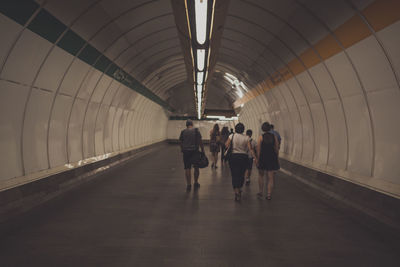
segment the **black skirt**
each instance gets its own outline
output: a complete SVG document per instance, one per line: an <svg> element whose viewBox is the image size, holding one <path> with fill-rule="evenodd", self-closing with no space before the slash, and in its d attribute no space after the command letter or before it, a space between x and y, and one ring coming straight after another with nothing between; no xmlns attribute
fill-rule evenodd
<svg viewBox="0 0 400 267"><path fill-rule="evenodd" d="M271 153L265 154L267 153L261 153L260 157L259 162L258 168L261 170L274 171L276 171L280 169L279 161L277 156L276 153Z"/></svg>

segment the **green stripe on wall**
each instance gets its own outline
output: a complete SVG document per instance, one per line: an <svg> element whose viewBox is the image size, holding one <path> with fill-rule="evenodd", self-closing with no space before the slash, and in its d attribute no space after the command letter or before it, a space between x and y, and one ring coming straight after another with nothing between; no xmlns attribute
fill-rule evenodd
<svg viewBox="0 0 400 267"><path fill-rule="evenodd" d="M25 24L33 14L39 6L38 4L33 1L29 0L0 0L0 12L4 14L11 19L22 25L26 25Z"/></svg>
<svg viewBox="0 0 400 267"><path fill-rule="evenodd" d="M96 62L95 67L101 71L104 72L106 71L107 67L111 65L112 63L107 57L103 56L101 56L99 60Z"/></svg>
<svg viewBox="0 0 400 267"><path fill-rule="evenodd" d="M27 28L39 35L51 42L55 43L57 40L66 29L67 27L48 12L46 10L42 9L35 17L30 23Z"/></svg>
<svg viewBox="0 0 400 267"><path fill-rule="evenodd" d="M87 44L83 50L78 54L78 58L79 58L84 61L90 65L92 65L95 63L96 59L100 57L101 55L101 54L97 49L92 46L88 44Z"/></svg>
<svg viewBox="0 0 400 267"><path fill-rule="evenodd" d="M108 58L87 42L76 33L69 29L57 44L61 48L74 56L76 56L83 61L128 87L144 96L163 107L171 111L173 110L167 103L138 81L119 67ZM49 41L55 43L68 27L43 8L27 27L28 29ZM31 0L0 0L0 12L11 19L23 26L40 6Z"/></svg>
<svg viewBox="0 0 400 267"><path fill-rule="evenodd" d="M66 51L71 54L75 56L79 51L85 44L86 42L82 38L72 31L68 30L57 44L58 46Z"/></svg>

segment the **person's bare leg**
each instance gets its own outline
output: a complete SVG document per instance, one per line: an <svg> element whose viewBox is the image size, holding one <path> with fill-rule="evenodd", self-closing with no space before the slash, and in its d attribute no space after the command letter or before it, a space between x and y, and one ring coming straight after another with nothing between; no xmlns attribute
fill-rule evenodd
<svg viewBox="0 0 400 267"><path fill-rule="evenodd" d="M194 168L194 183L198 183L199 175L199 168Z"/></svg>
<svg viewBox="0 0 400 267"><path fill-rule="evenodd" d="M267 197L269 197L270 199L271 196L274 184L274 171L268 171L267 174L268 178L267 193Z"/></svg>
<svg viewBox="0 0 400 267"><path fill-rule="evenodd" d="M261 197L264 191L264 170L259 170L259 176L258 180L259 186L259 194L261 194Z"/></svg>
<svg viewBox="0 0 400 267"><path fill-rule="evenodd" d="M246 169L245 175L245 179L247 186L250 182L250 179L252 171L251 169Z"/></svg>
<svg viewBox="0 0 400 267"><path fill-rule="evenodd" d="M240 188L234 188L235 198L235 200L240 200L241 196L240 195Z"/></svg>
<svg viewBox="0 0 400 267"><path fill-rule="evenodd" d="M217 168L218 156L218 152L215 152L215 159L214 160L215 164L215 168Z"/></svg>
<svg viewBox="0 0 400 267"><path fill-rule="evenodd" d="M185 169L185 173L187 185L191 185L191 169Z"/></svg>

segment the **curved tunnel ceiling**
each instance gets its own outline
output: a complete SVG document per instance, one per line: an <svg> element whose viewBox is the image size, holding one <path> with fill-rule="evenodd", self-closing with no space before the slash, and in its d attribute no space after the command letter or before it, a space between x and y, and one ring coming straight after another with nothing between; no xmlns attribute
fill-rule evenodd
<svg viewBox="0 0 400 267"><path fill-rule="evenodd" d="M178 67L173 69L173 63L183 62L183 57L177 33L170 1L121 1L103 0L99 1L79 0L70 1L56 0L49 1L38 1L44 8L88 42L99 51L113 61L125 71L165 101L169 96L166 92L172 87L186 80L185 71Z"/></svg>
<svg viewBox="0 0 400 267"><path fill-rule="evenodd" d="M290 0L278 1L266 0L230 0L228 7L218 50L213 52L216 61L214 71L210 76L207 95L206 108L215 108L227 109L239 106L272 86L259 85L269 81L281 80L282 76L281 69L298 62L306 68L309 60L321 61L325 59L314 45L328 36L336 29L357 15L357 10L361 10L373 2L368 0L358 1L326 1L304 0L300 1ZM191 109L181 109L185 102L194 102L194 96L188 78L189 71L184 63L184 49L180 42L171 1L91 0L77 1L51 0L47 1L37 1L40 5L137 80L163 100L168 102L179 114L195 114L194 105L185 105ZM180 94L185 90L189 91L184 97ZM232 76L228 80L226 74ZM215 99L222 99L218 103Z"/></svg>

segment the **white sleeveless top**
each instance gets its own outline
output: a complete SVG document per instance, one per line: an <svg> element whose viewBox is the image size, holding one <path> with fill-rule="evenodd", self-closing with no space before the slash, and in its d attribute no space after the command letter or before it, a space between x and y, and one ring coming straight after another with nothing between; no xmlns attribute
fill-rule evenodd
<svg viewBox="0 0 400 267"><path fill-rule="evenodd" d="M236 133L229 135L229 139L232 140L232 136L234 135L233 140L233 148L232 153L235 153L248 154L249 150L248 149L248 144L249 138L247 135Z"/></svg>

